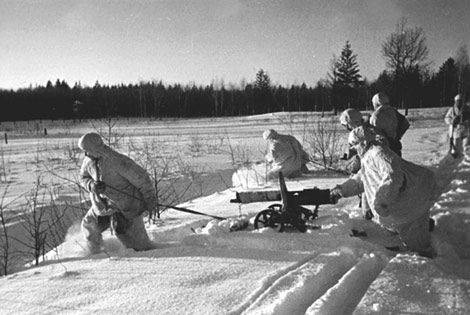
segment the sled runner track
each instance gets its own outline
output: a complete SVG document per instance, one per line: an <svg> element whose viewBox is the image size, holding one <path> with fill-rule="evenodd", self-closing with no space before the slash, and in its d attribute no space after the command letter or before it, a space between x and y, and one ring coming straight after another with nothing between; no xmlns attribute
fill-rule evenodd
<svg viewBox="0 0 470 315"><path fill-rule="evenodd" d="M248 301L230 314L345 314L352 313L369 286L381 272L387 263L387 259L378 257L373 254L364 256L359 258L351 252L345 250L340 252L326 253L316 255L294 265L267 279L261 288L250 297Z"/></svg>
<svg viewBox="0 0 470 315"><path fill-rule="evenodd" d="M316 314L352 314L354 310L364 295L371 284L378 276L388 263L388 259L381 258L373 254L365 255L346 273L339 279L338 283L333 286L310 306L307 310L305 314L311 315Z"/></svg>
<svg viewBox="0 0 470 315"><path fill-rule="evenodd" d="M237 308L229 313L231 315L235 315L240 314L250 307L254 302L256 300L262 295L279 279L283 277L291 272L300 268L307 263L317 257L319 253L310 256L286 268L280 270L275 274L265 278L260 288L253 293L248 299L248 300L241 305Z"/></svg>

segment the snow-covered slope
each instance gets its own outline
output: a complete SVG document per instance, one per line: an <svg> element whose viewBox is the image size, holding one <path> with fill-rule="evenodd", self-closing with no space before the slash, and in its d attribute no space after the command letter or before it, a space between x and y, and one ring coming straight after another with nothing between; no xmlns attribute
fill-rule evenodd
<svg viewBox="0 0 470 315"><path fill-rule="evenodd" d="M439 172L441 183L451 180L437 200L431 212L437 224L436 229L433 233L433 244L439 255L435 260L426 259L419 257L401 254L392 259L378 277L373 282L357 308L356 313L368 313L372 310L378 312L407 313L466 314L470 313L470 166L470 156L466 155L458 164L448 158L442 161Z"/></svg>
<svg viewBox="0 0 470 315"><path fill-rule="evenodd" d="M39 266L0 279L0 293L1 313L91 313L225 314L310 314L419 313L458 314L470 313L469 289L470 285L470 228L470 182L470 155L460 160L445 157L435 167L442 192L436 199L432 212L437 224L433 236L433 243L439 255L434 259L423 258L410 253L395 254L384 247L397 245L398 239L372 222L363 220L355 198L343 199L336 205L321 206L318 220L309 222L310 227L305 234L289 228L285 233L278 233L270 229L253 230L252 224L243 231L229 232L228 224L173 211L166 213L160 226L149 226L148 231L158 248L145 252L136 252L122 248L113 235L105 234L105 253L88 257L82 248L77 226L71 229L66 242L47 255L47 260ZM241 215L251 218L271 203L253 203L240 206L229 202L235 192L231 189L181 205L215 215L235 217ZM412 132L414 138L406 141L424 144L419 148L427 148L418 161L429 165L443 152L441 134L425 130ZM342 178L304 178L286 183L290 190L315 186L325 188L341 182ZM350 237L351 228L367 231L367 237ZM428 147L433 147L435 154L429 153Z"/></svg>

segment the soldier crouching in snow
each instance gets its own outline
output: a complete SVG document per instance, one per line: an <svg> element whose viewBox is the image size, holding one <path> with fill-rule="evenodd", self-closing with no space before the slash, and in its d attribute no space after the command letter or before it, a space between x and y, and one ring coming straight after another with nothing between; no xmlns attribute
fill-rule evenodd
<svg viewBox="0 0 470 315"><path fill-rule="evenodd" d="M269 179L273 179L278 177L279 172L282 172L285 177L289 177L291 178L301 176L302 173L308 173L308 169L306 165L309 161L309 155L305 151L299 141L294 136L281 134L272 129L268 129L263 134L263 138L268 142L268 152L265 158L270 167L267 177Z"/></svg>
<svg viewBox="0 0 470 315"><path fill-rule="evenodd" d="M145 170L128 157L115 151L103 143L101 136L96 133L87 133L80 138L78 145L86 154L80 172L80 183L90 193L91 207L82 220L82 228L90 253L96 253L101 250L102 240L102 232L111 227L118 238L124 246L138 251L152 249L153 245L146 232L143 219L143 213L156 207L156 195L154 186L150 178Z"/></svg>
<svg viewBox="0 0 470 315"><path fill-rule="evenodd" d="M402 159L387 147L378 143L375 135L369 128L359 127L350 132L348 143L356 149L361 158L361 167L358 173L342 184L337 186L331 190L331 200L337 200L342 197L349 197L364 192L371 208L381 225L389 230L397 232L406 249L413 251L427 257L432 257L434 252L431 246L430 225L429 211L437 186L434 174L430 170Z"/></svg>
<svg viewBox="0 0 470 315"><path fill-rule="evenodd" d="M342 112L339 119L341 124L350 132L354 129L361 126L370 129L370 131L376 134L376 140L381 144L388 146L388 143L385 137L379 134L379 133L374 126L370 125L368 121L364 121L361 112L353 108L349 108ZM347 154L346 152L343 160L345 160L344 170L351 174L356 174L361 167L360 157L357 153L356 149L350 146ZM370 220L373 218L373 214L370 208L365 194L360 194L360 206L364 211L364 217L366 220Z"/></svg>

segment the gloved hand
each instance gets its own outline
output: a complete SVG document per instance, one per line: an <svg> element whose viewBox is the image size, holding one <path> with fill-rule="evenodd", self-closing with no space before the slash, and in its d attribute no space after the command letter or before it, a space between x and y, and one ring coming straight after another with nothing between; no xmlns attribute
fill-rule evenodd
<svg viewBox="0 0 470 315"><path fill-rule="evenodd" d="M106 189L106 184L102 181L95 181L90 184L90 190L95 193L99 194L104 192Z"/></svg>
<svg viewBox="0 0 470 315"><path fill-rule="evenodd" d="M453 125L455 126L459 124L461 120L461 117L459 116L455 116L453 119Z"/></svg>
<svg viewBox="0 0 470 315"><path fill-rule="evenodd" d="M337 185L336 187L330 190L330 201L335 204L338 202L338 201L342 196L340 188Z"/></svg>
<svg viewBox="0 0 470 315"><path fill-rule="evenodd" d="M356 155L349 159L347 164L346 165L346 170L351 174L357 174L361 167L361 161L358 155Z"/></svg>

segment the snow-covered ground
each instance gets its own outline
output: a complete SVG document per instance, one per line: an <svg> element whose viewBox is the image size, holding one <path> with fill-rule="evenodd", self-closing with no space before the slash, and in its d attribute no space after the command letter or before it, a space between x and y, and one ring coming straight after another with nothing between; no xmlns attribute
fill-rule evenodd
<svg viewBox="0 0 470 315"><path fill-rule="evenodd" d="M306 234L290 229L281 234L269 229L254 230L251 224L245 230L229 232L230 221L216 221L193 215L169 210L164 213L161 224L146 227L158 249L145 252L137 252L123 248L113 235L105 233L105 252L91 256L85 255L77 224L70 229L65 242L54 251L49 252L39 267L30 268L0 279L0 291L1 313L92 313L215 314L351 314L378 313L469 314L470 307L470 151L464 158L455 160L446 155L447 143L444 124L440 121L415 122L404 138L404 158L428 166L436 172L441 190L431 211L437 225L433 235L433 244L438 254L435 259L422 258L411 253L397 253L389 251L385 247L399 244L396 236L385 231L373 222L362 220L357 198L342 199L337 205L321 205L318 219L310 222ZM230 203L238 187L224 190L208 196L189 201L181 206L211 214L235 219L240 216L251 218L271 203L265 202L242 205ZM338 177L320 177L306 175L300 179L287 181L287 189L294 190L313 187L330 188L345 179ZM367 237L350 237L351 228L367 231ZM262 183L263 189L277 187L276 183ZM250 189L260 182L249 182ZM417 115L417 120L426 116Z"/></svg>

